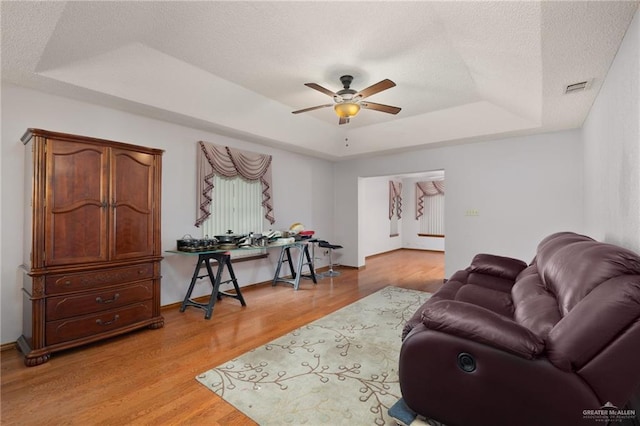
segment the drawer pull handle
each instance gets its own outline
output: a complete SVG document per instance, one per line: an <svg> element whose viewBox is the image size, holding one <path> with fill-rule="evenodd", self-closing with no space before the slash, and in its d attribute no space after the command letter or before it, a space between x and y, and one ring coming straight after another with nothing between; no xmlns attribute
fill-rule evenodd
<svg viewBox="0 0 640 426"><path fill-rule="evenodd" d="M116 322L119 318L119 315L116 314L113 319L114 320L104 322L100 319L98 319L96 320L96 324L103 326L107 326L112 324Z"/></svg>
<svg viewBox="0 0 640 426"><path fill-rule="evenodd" d="M95 299L97 303L103 304L107 304L115 302L120 296L119 293L115 293L112 299L106 299L106 300L99 296Z"/></svg>

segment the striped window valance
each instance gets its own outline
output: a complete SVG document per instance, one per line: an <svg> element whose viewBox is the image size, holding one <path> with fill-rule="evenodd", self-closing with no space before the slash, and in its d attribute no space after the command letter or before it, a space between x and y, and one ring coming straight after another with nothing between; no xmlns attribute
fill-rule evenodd
<svg viewBox="0 0 640 426"><path fill-rule="evenodd" d="M197 159L198 179L197 183L198 205L195 226L199 227L210 215L210 208L214 186L213 179L214 175L230 178L239 176L250 181L260 181L262 185L262 206L264 207L265 217L271 224L275 223L272 201L272 175L271 170L272 156L234 149L227 146L219 146L211 143L199 141L197 152Z"/></svg>

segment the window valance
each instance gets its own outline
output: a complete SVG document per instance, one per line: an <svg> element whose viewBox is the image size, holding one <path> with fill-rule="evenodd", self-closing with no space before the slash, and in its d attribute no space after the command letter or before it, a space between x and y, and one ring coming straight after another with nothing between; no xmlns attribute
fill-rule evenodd
<svg viewBox="0 0 640 426"><path fill-rule="evenodd" d="M227 146L219 146L211 143L199 141L197 151L197 165L198 171L197 186L198 202L195 226L199 227L210 215L211 195L214 188L213 181L214 175L230 178L240 176L247 180L254 181L258 180L262 183L263 204L265 217L272 225L275 221L273 214L272 195L272 175L271 170L272 156L234 149Z"/></svg>
<svg viewBox="0 0 640 426"><path fill-rule="evenodd" d="M444 180L439 181L432 181L416 182L416 221L423 215L424 207L424 196L434 196L440 194L444 194L444 189L445 185Z"/></svg>
<svg viewBox="0 0 640 426"><path fill-rule="evenodd" d="M398 219L401 219L402 209L402 182L389 181L389 220L393 217L395 212ZM397 201L397 209L393 208L396 206L396 199Z"/></svg>

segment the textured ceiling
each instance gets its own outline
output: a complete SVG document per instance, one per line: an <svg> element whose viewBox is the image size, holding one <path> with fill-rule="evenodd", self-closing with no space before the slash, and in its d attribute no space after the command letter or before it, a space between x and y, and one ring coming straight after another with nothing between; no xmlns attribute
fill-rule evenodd
<svg viewBox="0 0 640 426"><path fill-rule="evenodd" d="M2 79L10 82L175 122L331 159L345 158L393 150L579 127L589 110L637 6L638 2L398 2L101 2L2 2ZM365 109L347 125L340 126L331 107L293 116L290 111L333 102L330 97L303 85L311 81L334 91L341 89L339 78L343 73L355 76L352 88L359 90L388 77L398 86L372 96L369 101L402 107L398 116ZM588 91L564 95L565 85L589 79Z"/></svg>

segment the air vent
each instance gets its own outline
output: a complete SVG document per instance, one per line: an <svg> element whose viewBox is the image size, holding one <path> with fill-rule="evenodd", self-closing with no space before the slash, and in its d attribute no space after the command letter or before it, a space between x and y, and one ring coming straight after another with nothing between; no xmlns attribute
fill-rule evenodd
<svg viewBox="0 0 640 426"><path fill-rule="evenodd" d="M566 94L582 91L586 90L588 87L589 81L582 81L584 82L580 82L568 85L566 88L565 93Z"/></svg>

